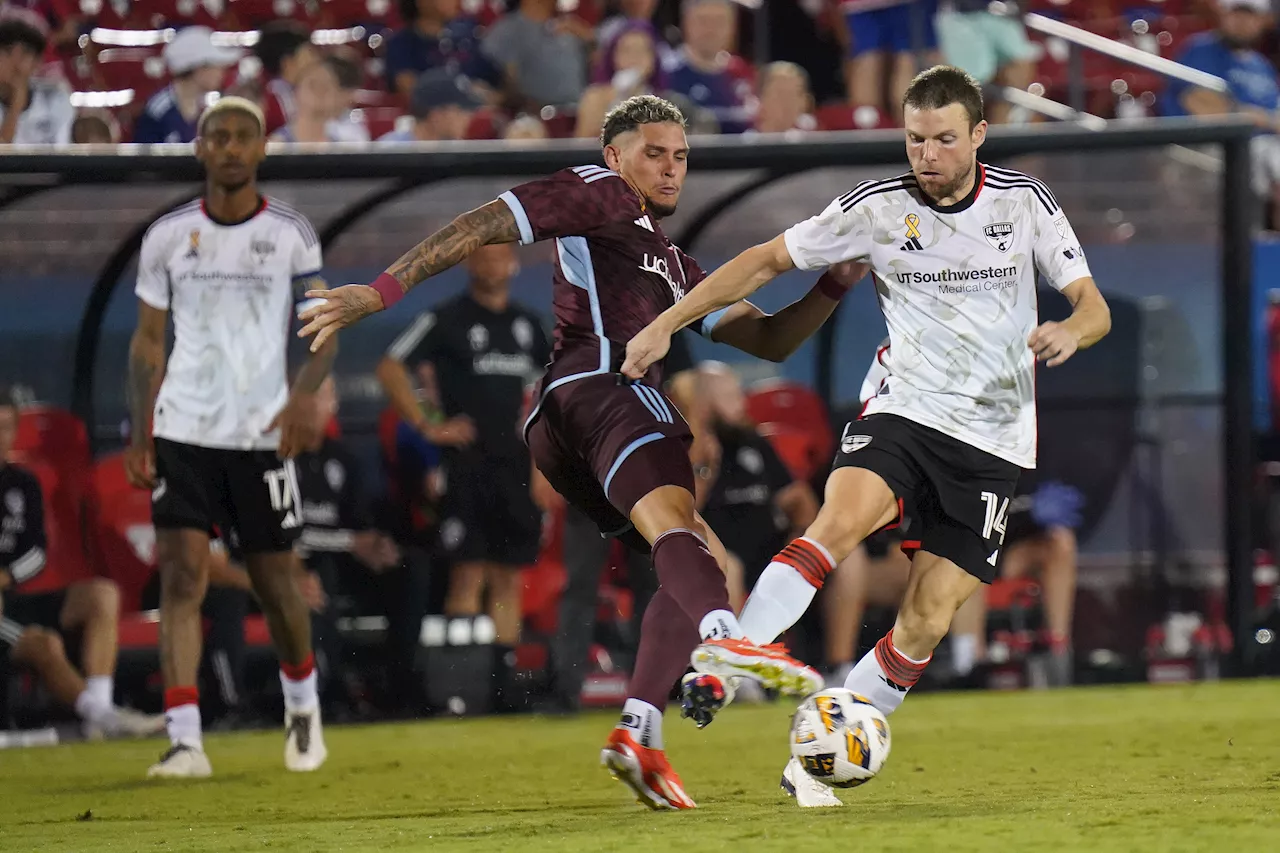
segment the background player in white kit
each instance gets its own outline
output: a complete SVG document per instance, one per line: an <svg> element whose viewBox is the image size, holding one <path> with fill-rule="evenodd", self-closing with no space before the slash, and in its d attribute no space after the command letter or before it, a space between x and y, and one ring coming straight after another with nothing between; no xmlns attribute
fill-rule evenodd
<svg viewBox="0 0 1280 853"><path fill-rule="evenodd" d="M921 549L913 561L907 589L895 626L852 670L844 686L866 697L886 715L897 708L923 671L961 603L997 574L1007 508L1021 469L1035 467L1035 359L1055 367L1109 332L1110 312L1093 279L1070 224L1046 185L1028 175L978 164L975 154L987 135L979 85L961 70L940 65L918 75L904 97L907 154L913 171L897 178L863 183L812 218L726 264L629 342L623 371L635 377L665 353L671 333L746 297L782 272L870 258L891 344L882 360L889 374L859 420L846 426L819 516L802 537L789 544L761 575L741 615L742 631L755 643L770 643L804 613L827 574L870 534L899 520L904 499L917 507ZM710 675L686 681L687 703L699 724L707 724L720 704L698 694L716 678L745 674L731 657L705 644L694 653L694 668ZM1036 269L1074 305L1068 320L1037 325ZM789 765L787 777L805 775Z"/></svg>
<svg viewBox="0 0 1280 853"><path fill-rule="evenodd" d="M251 101L228 97L207 109L200 121L195 153L208 175L204 196L156 220L143 239L138 272L139 321L130 346L129 389L133 436L125 461L132 484L151 489L161 581L160 639L167 728L172 745L147 775L165 777L202 777L212 772L203 748L196 682L202 643L200 606L207 586L210 531L216 527L240 547L280 659L286 730L285 764L292 771L314 771L325 761L308 609L295 583L301 569L292 547L302 528L301 503L292 457L308 445L310 399L332 367L337 342L321 347L300 370L290 390L287 379L287 341L296 295L321 286L321 246L312 225L290 206L258 194L255 171L266 154L263 115ZM170 312L175 326L174 350L165 364L165 329Z"/></svg>

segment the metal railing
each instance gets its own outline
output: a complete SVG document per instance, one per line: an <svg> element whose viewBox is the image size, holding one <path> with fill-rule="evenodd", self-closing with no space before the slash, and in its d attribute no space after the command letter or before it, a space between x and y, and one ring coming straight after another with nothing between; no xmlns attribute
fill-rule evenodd
<svg viewBox="0 0 1280 853"><path fill-rule="evenodd" d="M1067 42L1069 50L1068 60L1069 82L1068 104L1074 109L1083 111L1086 99L1082 50L1090 50L1150 71L1223 94L1228 93L1228 85L1221 77L1189 67L1177 62L1072 25L1035 13L1029 13L1022 17L1027 29Z"/></svg>

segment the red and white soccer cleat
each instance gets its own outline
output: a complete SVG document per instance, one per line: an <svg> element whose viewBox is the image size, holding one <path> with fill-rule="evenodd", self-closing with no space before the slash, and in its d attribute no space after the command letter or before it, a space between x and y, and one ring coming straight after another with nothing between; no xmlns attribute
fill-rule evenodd
<svg viewBox="0 0 1280 853"><path fill-rule="evenodd" d="M767 689L773 689L790 696L806 696L824 688L823 679L817 671L790 656L785 646L777 643L763 646L756 645L745 639L716 639L705 641L695 649L691 657L691 665L697 672L715 675L724 680L739 676L752 679Z"/></svg>
<svg viewBox="0 0 1280 853"><path fill-rule="evenodd" d="M641 746L626 729L619 727L613 730L601 754L601 762L617 780L624 783L635 793L637 802L654 810L693 809L697 805L685 792L681 780L669 764L663 751Z"/></svg>

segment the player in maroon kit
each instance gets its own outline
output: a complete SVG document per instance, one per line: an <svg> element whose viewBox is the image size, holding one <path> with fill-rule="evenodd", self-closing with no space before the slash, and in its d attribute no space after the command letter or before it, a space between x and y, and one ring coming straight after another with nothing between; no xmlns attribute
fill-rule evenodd
<svg viewBox="0 0 1280 853"><path fill-rule="evenodd" d="M605 117L602 138L606 166L579 166L520 186L461 216L406 254L370 285L354 285L307 294L321 302L304 312L302 335L316 334L313 350L338 329L394 304L408 289L465 259L478 246L493 243L556 240L553 307L556 322L553 355L524 431L536 466L565 498L590 515L604 535L621 537L628 545L651 553L661 586L646 610L630 696L602 754L603 763L651 809L695 807L662 752L661 721L669 690L689 665L691 651L704 639L721 645L764 685L798 695L821 689L820 676L776 646L759 647L744 638L729 604L723 575L712 552L724 550L695 512L689 426L662 392L661 365L655 365L641 381L626 380L618 373L629 339L706 277L703 270L664 235L659 220L674 213L687 170L688 149L682 113L671 103L650 95L624 100ZM824 321L865 268L850 266L828 272L806 296L772 316L745 302L706 317L702 333L760 357L783 360Z"/></svg>

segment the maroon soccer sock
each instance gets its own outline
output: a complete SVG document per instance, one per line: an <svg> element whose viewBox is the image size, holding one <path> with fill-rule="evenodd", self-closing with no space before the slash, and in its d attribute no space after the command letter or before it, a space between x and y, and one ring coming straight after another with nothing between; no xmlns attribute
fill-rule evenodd
<svg viewBox="0 0 1280 853"><path fill-rule="evenodd" d="M701 638L693 623L664 586L658 589L645 610L637 659L630 685L630 696L652 705L660 711L665 709L672 687L689 666L690 657Z"/></svg>
<svg viewBox="0 0 1280 853"><path fill-rule="evenodd" d="M673 529L659 536L652 544L652 558L660 584L677 604L702 637L720 638L741 637L741 632L731 611L723 573L703 540L691 531L684 529Z"/></svg>

